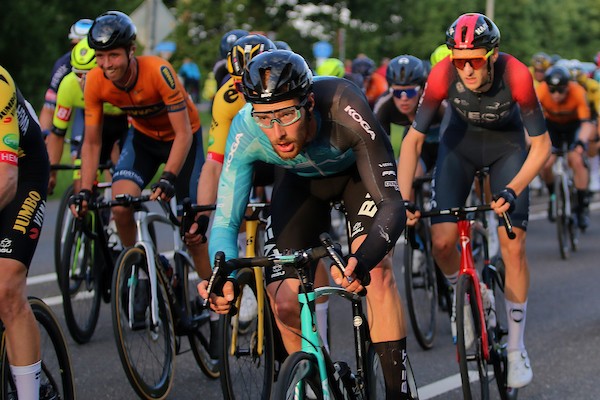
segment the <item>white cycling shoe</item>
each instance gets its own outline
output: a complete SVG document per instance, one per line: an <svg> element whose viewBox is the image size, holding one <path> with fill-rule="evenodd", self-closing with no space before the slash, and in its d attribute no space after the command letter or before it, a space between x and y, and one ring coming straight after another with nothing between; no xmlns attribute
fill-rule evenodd
<svg viewBox="0 0 600 400"><path fill-rule="evenodd" d="M239 318L240 328L246 328L257 315L257 301L255 296L251 288L246 284L243 289L239 313Z"/></svg>
<svg viewBox="0 0 600 400"><path fill-rule="evenodd" d="M508 367L507 386L514 388L520 388L526 386L532 381L533 373L528 355L526 350L518 350L509 352L507 356L508 362Z"/></svg>
<svg viewBox="0 0 600 400"><path fill-rule="evenodd" d="M464 305L464 312L463 314L465 318L463 326L464 326L464 338L465 348L468 349L473 345L474 341L474 326L470 303L469 305L468 303ZM456 301L454 298L454 303L452 307L451 326L451 330L454 344L458 343L457 342L457 337L456 314Z"/></svg>

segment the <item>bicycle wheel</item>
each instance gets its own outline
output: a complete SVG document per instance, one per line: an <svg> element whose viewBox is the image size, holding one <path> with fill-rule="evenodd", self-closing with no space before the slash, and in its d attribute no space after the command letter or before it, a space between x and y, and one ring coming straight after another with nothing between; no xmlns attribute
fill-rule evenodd
<svg viewBox="0 0 600 400"><path fill-rule="evenodd" d="M143 398L164 399L171 389L173 381L174 359L176 353L175 342L174 324L164 283L160 274L157 275L157 288L158 320L156 326L151 326L150 307L146 308L145 327L132 327L133 321L129 319L130 310L134 311L134 301L139 302L145 300L150 305L150 293L138 292L144 288L139 277L140 273L148 274L147 260L145 250L134 247L125 250L120 256L113 276L112 305L113 328L118 352L127 377L136 393Z"/></svg>
<svg viewBox="0 0 600 400"><path fill-rule="evenodd" d="M297 352L290 355L282 365L275 387L273 398L279 400L304 399L308 398L322 400L323 398L323 393L319 375L319 371L315 355L304 352ZM306 397L307 393L310 393L311 397Z"/></svg>
<svg viewBox="0 0 600 400"><path fill-rule="evenodd" d="M73 185L70 185L65 191L62 196L59 205L56 217L56 221L54 237L54 262L59 284L60 284L60 277L62 257L62 251L64 248L64 240L69 229L73 222L74 218L69 209L68 202L69 198L73 195Z"/></svg>
<svg viewBox="0 0 600 400"><path fill-rule="evenodd" d="M188 335L190 346L195 359L202 372L208 377L216 380L219 376L219 363L212 360L209 353L211 329L208 310L203 310L198 307L199 295L198 297L197 284L201 281L193 267L183 256L175 254L175 271L181 271L183 279L181 283L184 290L183 295L181 300L185 309L188 318L196 325L195 333Z"/></svg>
<svg viewBox="0 0 600 400"><path fill-rule="evenodd" d="M574 252L578 250L579 232L578 222L575 215L575 211L579 206L577 197L576 190L573 186L569 185L570 191L569 190L570 198L570 202L572 209L571 215L569 219L569 223L568 227L569 235L571 250Z"/></svg>
<svg viewBox="0 0 600 400"><path fill-rule="evenodd" d="M468 275L464 274L459 276L456 292L456 315L457 335L458 357L464 399L489 399L489 384L488 365L483 355L481 325L479 319L479 314L472 278ZM472 344L466 343L465 336L465 324L472 324L472 328L473 340ZM475 371L472 370L468 367L474 367ZM471 319L470 323L467 318Z"/></svg>
<svg viewBox="0 0 600 400"><path fill-rule="evenodd" d="M51 309L40 299L33 297L29 297L29 302L37 322L40 333L40 343L42 366L40 378L40 399L56 399L71 400L75 399L75 389L69 352L59 323ZM3 335L2 346L2 368L1 377L2 395L1 399L17 399L16 390L9 367L5 343Z"/></svg>
<svg viewBox="0 0 600 400"><path fill-rule="evenodd" d="M221 368L221 385L224 399L269 399L274 378L274 336L272 315L266 293L263 293L264 299L262 310L264 321L263 325L264 331L262 341L258 336L259 318L258 313L248 322L240 323L239 313L235 316L228 315L222 316L219 322L219 334L222 339ZM237 280L241 288L246 286L250 287L255 297L257 296L254 273L251 269L239 270ZM244 291L242 289L237 302L238 308L241 303ZM275 396L276 399L283 398Z"/></svg>
<svg viewBox="0 0 600 400"><path fill-rule="evenodd" d="M386 388L385 381L379 356L372 346L369 346L368 353L367 382L368 400L386 400ZM406 359L407 389L411 400L418 400L418 391L412 368L408 356Z"/></svg>
<svg viewBox="0 0 600 400"><path fill-rule="evenodd" d="M63 300L63 307L67 326L71 335L76 342L81 344L86 343L90 340L94 332L99 316L101 300L100 282L101 268L95 261L98 257L95 253L99 251L94 240L84 233L83 224L89 224L96 215L88 214L84 220L74 221L64 240L63 257L61 264L60 283Z"/></svg>
<svg viewBox="0 0 600 400"><path fill-rule="evenodd" d="M406 244L404 250L404 268L405 286L408 309L412 327L418 342L423 349L430 349L433 345L436 329L438 300L437 281L434 262L431 253L431 246L423 230L429 228L422 222L418 228L421 248L419 249L413 249L410 242Z"/></svg>
<svg viewBox="0 0 600 400"><path fill-rule="evenodd" d="M566 207L566 197L568 193L563 182L562 177L555 177L554 189L556 205L556 223L560 254L562 259L569 259L569 222L570 224L568 213Z"/></svg>

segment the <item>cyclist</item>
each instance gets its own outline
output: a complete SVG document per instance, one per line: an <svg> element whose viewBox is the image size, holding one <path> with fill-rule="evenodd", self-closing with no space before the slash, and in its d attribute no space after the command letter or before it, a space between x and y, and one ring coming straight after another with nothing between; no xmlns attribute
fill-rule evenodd
<svg viewBox="0 0 600 400"><path fill-rule="evenodd" d="M327 58L317 67L315 71L316 75L321 76L333 76L343 78L346 74L343 62L341 60L334 58Z"/></svg>
<svg viewBox="0 0 600 400"><path fill-rule="evenodd" d="M64 138L68 128L72 123L75 110L84 110L84 104L83 89L85 85L85 77L88 71L96 66L95 52L89 45L86 37L72 49L71 56L72 71L62 80L58 90L52 130L47 139L47 148L51 165L60 163L63 150ZM112 159L116 163L116 157L111 157L115 143L120 144L127 134L128 128L127 115L123 111L108 103L103 104L104 111L103 130L103 144L100 159L101 164ZM48 192L52 193L56 183L57 171L51 171ZM78 158L80 149L78 145L76 151L72 152L72 160ZM79 191L77 180L75 191Z"/></svg>
<svg viewBox="0 0 600 400"><path fill-rule="evenodd" d="M406 343L401 303L392 270L391 251L404 227L403 202L398 190L393 152L388 137L377 122L360 90L347 80L331 77L313 79L310 69L302 57L290 51L277 50L260 54L252 60L243 76L243 89L247 104L236 117L231 126L225 164L220 179L216 213L208 249L212 257L218 251L224 251L227 258L235 257L237 250L236 238L250 190L253 164L259 160L278 166L271 204L271 217L266 248L298 249L319 244L319 233L330 229L330 201L343 200L348 220L351 255L345 274L351 281L344 279L337 270L331 269L334 280L352 292L358 291L371 282L367 296L372 339L380 356L385 377L388 398L404 398ZM266 272L267 288L287 352L300 350L299 311L297 302L298 282L293 271L277 266ZM226 313L234 299L232 283L227 283L223 290L225 297L211 296L211 307L220 313ZM206 282L199 284L200 294L206 298Z"/></svg>
<svg viewBox="0 0 600 400"><path fill-rule="evenodd" d="M59 86L61 81L71 70L71 66L70 61L71 51L69 51L56 60L52 70L50 82L45 94L44 104L39 116L44 136L48 135L52 127L53 116L56 106L56 99ZM86 37L93 21L89 19L80 19L71 26L68 37L71 43L71 48L75 46L79 41ZM72 129L74 131L73 138L80 140L83 130L83 113L81 110L76 117L77 121Z"/></svg>
<svg viewBox="0 0 600 400"><path fill-rule="evenodd" d="M585 89L571 79L570 71L564 66L553 66L547 72L545 81L538 86L537 95L544 111L545 116L552 143L555 148L560 148L562 141L566 140L569 147L567 158L574 175L574 185L577 191L577 206L575 212L579 228L585 230L589 223L589 195L588 191L589 173L584 158L588 141L594 134L596 127L591 121L591 116L586 97ZM552 197L554 193L552 166L556 156L551 156L546 163L542 172L542 177L546 184L551 196L548 213L549 220L554 221L554 216L552 210Z"/></svg>
<svg viewBox="0 0 600 400"><path fill-rule="evenodd" d="M159 181L153 184L151 199L168 200L176 194L179 200L189 197L195 202L199 174L203 163L202 135L199 116L195 106L177 78L173 67L165 60L157 56L135 56L136 27L127 15L118 11L108 11L95 19L88 36L90 47L95 50L98 67L88 71L84 95L86 117L85 136L82 146L82 165L81 192L73 197L73 202L82 201L78 211L73 203L71 210L80 216L86 213L97 168L102 144L103 104L107 102L125 111L131 118L133 130L129 132L123 145L122 154L113 173L112 195L128 194L137 197L157 172L162 163L166 163ZM114 207L112 211L119 236L124 248L135 244L136 229L133 212L130 207ZM136 323L144 323L138 319L145 314L145 305L142 301L134 319ZM147 288L147 277L142 277L142 288Z"/></svg>
<svg viewBox="0 0 600 400"><path fill-rule="evenodd" d="M508 320L508 386L516 388L528 385L533 375L523 338L526 318L529 278L525 244L528 215L528 185L542 167L550 152L550 140L546 130L542 111L536 97L531 76L526 66L510 55L499 52L500 32L495 24L483 14L469 13L460 16L446 32L446 42L453 54L439 62L431 71L415 120L403 142L400 156L399 183L403 196L409 195L421 145L425 139L425 134L443 100L448 99L449 121L442 133L434 177L434 193L432 201L437 210L464 205L478 169L489 165L491 190L498 195L492 206L496 213L510 212L517 237L511 242L504 230L498 230L502 255L506 266L506 305ZM456 245L458 237L456 219L444 216L432 219L433 256L452 285L456 285L459 265L459 255ZM531 146L526 156L524 126L531 140ZM420 213L407 212L410 225L415 223ZM465 339L468 343L473 337L472 331Z"/></svg>
<svg viewBox="0 0 600 400"><path fill-rule="evenodd" d="M356 57L352 62L351 69L351 74L361 76L363 80L363 88L369 104L371 108L372 108L377 98L381 95L389 88L385 78L379 74L375 74L376 66L373 60L365 56ZM354 77L349 77L350 80L355 81Z"/></svg>
<svg viewBox="0 0 600 400"><path fill-rule="evenodd" d="M432 68L438 63L445 58L452 54L451 50L449 49L445 43L440 45L432 52L430 56L430 60L431 68Z"/></svg>
<svg viewBox="0 0 600 400"><path fill-rule="evenodd" d="M0 266L2 270L2 283L0 287L0 318L6 327L7 351L11 370L16 386L19 399L39 399L41 362L39 328L27 299L26 288L26 279L32 258L40 236L44 216L49 170L49 163L39 123L31 105L25 100L8 72L0 66L0 147Z"/></svg>
<svg viewBox="0 0 600 400"><path fill-rule="evenodd" d="M539 84L544 81L545 76L546 72L550 67L553 63L551 57L547 54L543 52L538 52L533 55L531 61L529 69L531 73L534 80L534 86L536 89Z"/></svg>

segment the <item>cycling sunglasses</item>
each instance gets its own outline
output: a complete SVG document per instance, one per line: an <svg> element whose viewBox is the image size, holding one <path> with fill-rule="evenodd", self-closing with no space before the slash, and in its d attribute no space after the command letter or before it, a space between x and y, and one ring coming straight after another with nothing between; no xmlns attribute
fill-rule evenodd
<svg viewBox="0 0 600 400"><path fill-rule="evenodd" d="M494 51L492 48L489 52L482 56L473 57L465 58L456 58L452 55L450 55L453 64L458 70L463 70L468 62L474 70L478 70L482 68L487 62L487 61Z"/></svg>
<svg viewBox="0 0 600 400"><path fill-rule="evenodd" d="M262 128L273 128L275 122L277 122L280 126L285 127L296 123L301 117L301 109L306 105L307 101L306 99L299 104L281 109L265 112L256 112L252 109L251 114L256 123Z"/></svg>
<svg viewBox="0 0 600 400"><path fill-rule="evenodd" d="M417 86L411 89L393 89L392 92L394 97L400 99L401 99L404 94L408 99L414 98L413 97L417 96L420 90L420 86Z"/></svg>
<svg viewBox="0 0 600 400"><path fill-rule="evenodd" d="M567 88L566 86L548 86L550 94L551 93L557 93L557 92L561 94L565 93L565 92Z"/></svg>

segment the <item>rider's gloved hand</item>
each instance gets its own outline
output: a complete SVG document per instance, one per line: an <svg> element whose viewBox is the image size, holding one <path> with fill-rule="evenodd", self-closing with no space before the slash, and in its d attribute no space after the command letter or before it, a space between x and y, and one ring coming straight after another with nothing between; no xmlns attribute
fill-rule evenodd
<svg viewBox="0 0 600 400"><path fill-rule="evenodd" d="M175 183L177 176L172 173L167 171L163 171L160 180L151 186L152 191L156 194L157 198L159 196L164 200L168 200L172 198L175 194Z"/></svg>
<svg viewBox="0 0 600 400"><path fill-rule="evenodd" d="M515 209L517 196L514 190L508 187L505 187L504 189L495 195L494 196L494 200L498 201L498 199L502 198L510 205L508 211L509 213L513 211Z"/></svg>
<svg viewBox="0 0 600 400"><path fill-rule="evenodd" d="M87 189L82 189L79 193L71 196L68 201L69 208L78 216L82 216L87 210L87 206L91 199L92 194L91 190Z"/></svg>

